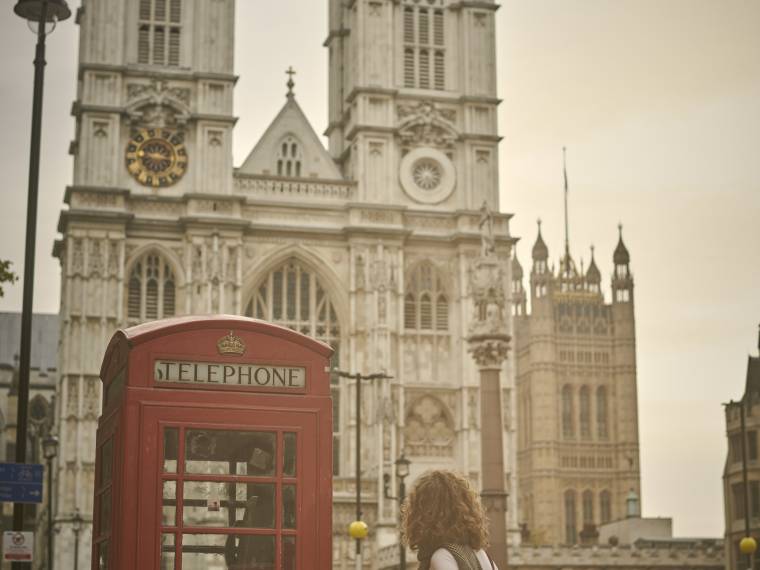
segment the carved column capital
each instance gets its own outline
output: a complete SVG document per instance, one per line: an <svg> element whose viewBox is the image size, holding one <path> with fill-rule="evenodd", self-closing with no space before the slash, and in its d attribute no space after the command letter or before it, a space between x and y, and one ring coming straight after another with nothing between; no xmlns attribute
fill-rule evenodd
<svg viewBox="0 0 760 570"><path fill-rule="evenodd" d="M480 369L500 369L508 354L511 337L506 334L494 334L480 335L476 334L471 336L467 339L469 346L468 351L471 355Z"/></svg>

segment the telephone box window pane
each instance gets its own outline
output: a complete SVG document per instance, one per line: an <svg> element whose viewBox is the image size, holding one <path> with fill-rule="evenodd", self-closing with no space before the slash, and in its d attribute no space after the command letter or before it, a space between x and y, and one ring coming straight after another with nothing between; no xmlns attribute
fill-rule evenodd
<svg viewBox="0 0 760 570"><path fill-rule="evenodd" d="M110 530L111 526L111 490L109 489L101 495L100 500L100 521L99 519L100 534L105 534Z"/></svg>
<svg viewBox="0 0 760 570"><path fill-rule="evenodd" d="M162 517L162 524L166 526L176 526L176 481L164 481L163 486Z"/></svg>
<svg viewBox="0 0 760 570"><path fill-rule="evenodd" d="M163 470L167 473L177 473L178 438L178 432L177 428L166 428L164 431L164 453Z"/></svg>
<svg viewBox="0 0 760 570"><path fill-rule="evenodd" d="M240 536L230 535L225 546L225 560L228 565L222 567L233 570L274 570L275 550L275 536Z"/></svg>
<svg viewBox="0 0 760 570"><path fill-rule="evenodd" d="M284 433L284 454L283 475L287 477L296 477L296 467L297 441L295 433Z"/></svg>
<svg viewBox="0 0 760 570"><path fill-rule="evenodd" d="M175 570L175 558L176 556L172 546L172 552L164 551L161 553L160 570Z"/></svg>
<svg viewBox="0 0 760 570"><path fill-rule="evenodd" d="M226 562L228 558L227 551L234 547L234 536L230 535L210 534L184 534L181 555L182 569L236 568ZM231 547L226 544L229 542L233 543Z"/></svg>
<svg viewBox="0 0 760 570"><path fill-rule="evenodd" d="M100 489L110 483L112 475L113 451L113 440L109 440L101 448L100 484Z"/></svg>
<svg viewBox="0 0 760 570"><path fill-rule="evenodd" d="M173 534L162 534L160 570L175 570L175 538Z"/></svg>
<svg viewBox="0 0 760 570"><path fill-rule="evenodd" d="M296 570L296 537L289 536L283 537L282 568L284 570Z"/></svg>
<svg viewBox="0 0 760 570"><path fill-rule="evenodd" d="M264 432L248 432L213 430L188 430L186 434L185 455L185 472L191 474L266 476L274 476L274 457L276 457L276 439L274 433Z"/></svg>
<svg viewBox="0 0 760 570"><path fill-rule="evenodd" d="M187 526L214 527L233 527L236 519L229 513L239 509L241 517L246 501L246 493L247 485L243 484L212 482L186 482L184 483L183 502L183 523Z"/></svg>
<svg viewBox="0 0 760 570"><path fill-rule="evenodd" d="M242 517L237 519L236 526L247 528L260 528L271 529L275 527L275 484L250 484L248 487L248 494L249 498L243 510Z"/></svg>
<svg viewBox="0 0 760 570"><path fill-rule="evenodd" d="M98 570L108 570L109 567L108 562L108 541L104 541L98 545Z"/></svg>
<svg viewBox="0 0 760 570"><path fill-rule="evenodd" d="M290 529L296 529L296 487L293 485L285 485L282 490L283 510L283 528Z"/></svg>

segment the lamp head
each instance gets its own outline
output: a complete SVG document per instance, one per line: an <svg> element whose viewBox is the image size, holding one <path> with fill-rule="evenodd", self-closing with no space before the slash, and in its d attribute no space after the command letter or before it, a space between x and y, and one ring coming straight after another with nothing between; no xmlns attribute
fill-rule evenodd
<svg viewBox="0 0 760 570"><path fill-rule="evenodd" d="M43 452L46 459L50 460L56 457L57 453L58 445L58 438L52 435L45 438L42 443L43 448Z"/></svg>
<svg viewBox="0 0 760 570"><path fill-rule="evenodd" d="M18 0L13 10L17 15L31 22L39 23L42 18L43 4L47 4L45 21L50 22L63 21L71 16L71 12L65 0Z"/></svg>
<svg viewBox="0 0 760 570"><path fill-rule="evenodd" d="M82 518L78 509L76 509L74 515L72 519L72 530L76 533L80 532L82 528L83 518Z"/></svg>
<svg viewBox="0 0 760 570"><path fill-rule="evenodd" d="M399 479L403 480L409 475L410 471L410 466L411 462L405 456L402 451L402 455L395 462L396 471L396 475Z"/></svg>

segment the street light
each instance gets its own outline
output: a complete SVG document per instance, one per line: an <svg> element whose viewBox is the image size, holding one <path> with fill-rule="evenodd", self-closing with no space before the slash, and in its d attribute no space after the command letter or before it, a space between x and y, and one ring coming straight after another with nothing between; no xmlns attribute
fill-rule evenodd
<svg viewBox="0 0 760 570"><path fill-rule="evenodd" d="M48 570L53 570L53 519L54 515L53 510L53 462L57 454L59 442L57 437L53 435L49 435L42 442L44 456L47 461L48 477L48 542Z"/></svg>
<svg viewBox="0 0 760 570"><path fill-rule="evenodd" d="M410 473L410 467L411 461L406 458L403 450L401 456L394 462L395 468L395 475L399 482L398 497L390 496L390 474L384 474L384 496L389 499L398 501L400 507L404 503L406 496L405 480ZM406 570L406 547L400 539L399 542L400 570Z"/></svg>
<svg viewBox="0 0 760 570"><path fill-rule="evenodd" d="M45 59L46 23L54 23L70 18L71 12L64 0L18 0L14 8L16 14L31 24L36 24L37 42L34 63L34 80L28 191L22 313L20 350L19 387L17 406L16 463L26 462L27 418L29 395L30 362L34 281L37 211L40 162L40 148ZM13 530L22 532L24 519L24 503L15 503L13 514ZM15 562L11 565L14 570L23 570L24 563Z"/></svg>
<svg viewBox="0 0 760 570"><path fill-rule="evenodd" d="M74 570L78 570L79 542L79 534L82 529L83 518L81 516L78 508L77 508L73 517L72 522L72 529L74 533L75 537L74 564Z"/></svg>
<svg viewBox="0 0 760 570"><path fill-rule="evenodd" d="M356 540L356 566L357 570L362 569L362 551L361 547L362 541L367 535L367 526L362 520L361 495L361 389L362 381L369 380L391 379L392 377L383 372L364 375L357 373L353 374L335 369L333 369L333 373L341 378L346 378L356 380L356 492L356 520L352 522L349 528L349 535ZM363 530L361 530L363 524Z"/></svg>

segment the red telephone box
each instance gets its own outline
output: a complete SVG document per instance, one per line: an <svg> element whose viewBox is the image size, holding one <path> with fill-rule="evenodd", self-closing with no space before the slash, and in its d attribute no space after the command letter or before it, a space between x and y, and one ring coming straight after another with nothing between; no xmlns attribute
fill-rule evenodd
<svg viewBox="0 0 760 570"><path fill-rule="evenodd" d="M331 347L285 328L247 318L224 316L207 318L187 317L145 324L117 332L109 343L102 366L103 412L98 425L93 538L92 570L303 570L331 568L332 444L332 410L329 385Z"/></svg>

